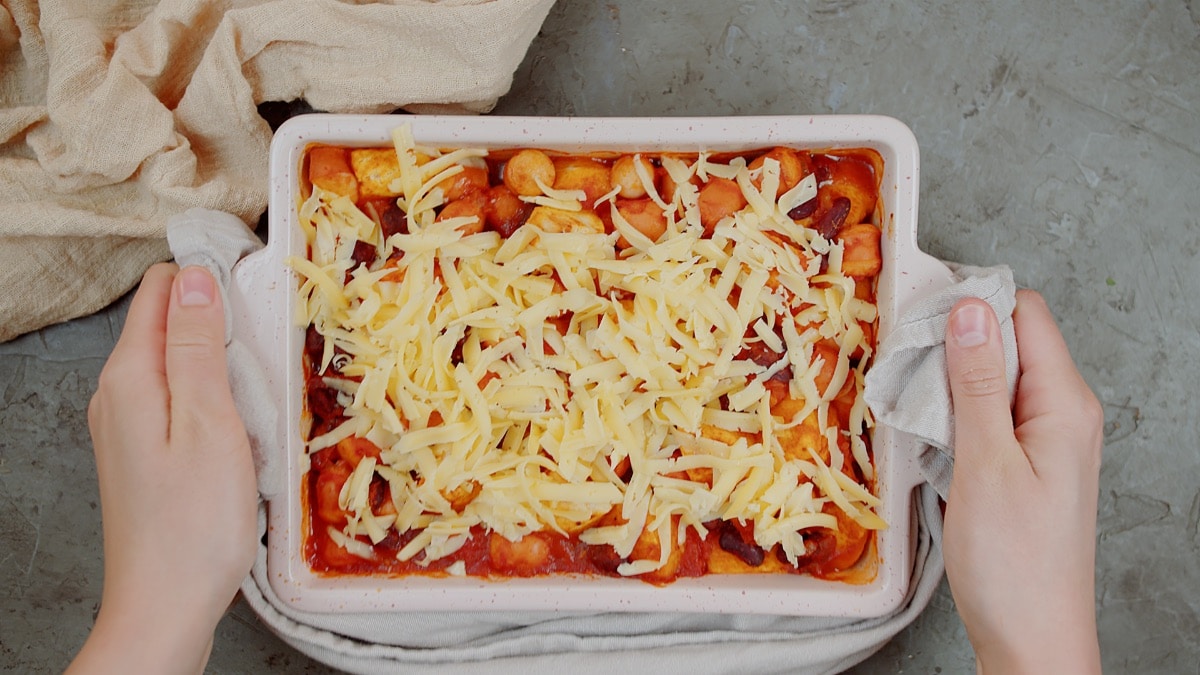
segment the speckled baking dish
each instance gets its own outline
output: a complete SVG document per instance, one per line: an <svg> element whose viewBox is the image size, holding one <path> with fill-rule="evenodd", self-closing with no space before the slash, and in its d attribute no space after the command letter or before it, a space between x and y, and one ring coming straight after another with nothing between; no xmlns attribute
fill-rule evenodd
<svg viewBox="0 0 1200 675"><path fill-rule="evenodd" d="M311 571L303 555L305 508L301 495L303 440L300 436L304 380L301 359L305 333L293 322L295 279L284 263L286 256L306 254L296 210L301 184L299 173L305 148L315 143L349 146L389 146L391 129L409 122L419 144L441 147L534 147L573 152L626 151L737 151L780 145L816 149L866 147L879 151L884 161L879 208L884 263L878 290L880 340L886 338L898 314L929 290L942 286L949 277L945 266L916 249L918 149L910 129L894 119L875 116L797 116L710 118L543 118L308 115L290 120L277 131L272 145L269 246L238 264L231 299L238 333L259 356L281 406L280 444L271 460L283 467L285 489L269 498L268 566L273 589L287 603L300 610L330 613L408 611L501 610L730 612L848 617L882 616L899 606L908 591L915 541L913 490L921 482L914 459L914 438L885 427L876 428L873 437L880 514L890 525L876 536L877 572L872 582L858 585L797 575L743 574L684 578L662 587L632 579L564 576L493 581L469 577L322 576Z"/></svg>

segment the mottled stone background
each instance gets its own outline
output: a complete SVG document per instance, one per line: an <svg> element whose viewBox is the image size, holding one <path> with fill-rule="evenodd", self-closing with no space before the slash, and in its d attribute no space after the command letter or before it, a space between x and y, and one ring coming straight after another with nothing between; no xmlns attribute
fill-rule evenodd
<svg viewBox="0 0 1200 675"><path fill-rule="evenodd" d="M982 3L927 0L887 3L835 0L804 2L590 2L560 0L496 113L559 115L699 115L875 112L897 117L912 127L922 147L921 246L938 257L977 264L1009 263L1019 283L1044 292L1087 379L1105 404L1107 423L1099 519L1097 597L1104 664L1109 673L1196 673L1200 659L1200 426L1195 395L1200 379L1200 7L1194 0L1058 2L1023 0ZM84 640L98 604L102 571L99 509L85 411L99 371L122 325L127 300L99 314L0 345L0 671L59 672ZM973 669L973 656L945 586L922 618L855 673L957 673ZM219 627L209 672L329 672L278 642L242 604Z"/></svg>

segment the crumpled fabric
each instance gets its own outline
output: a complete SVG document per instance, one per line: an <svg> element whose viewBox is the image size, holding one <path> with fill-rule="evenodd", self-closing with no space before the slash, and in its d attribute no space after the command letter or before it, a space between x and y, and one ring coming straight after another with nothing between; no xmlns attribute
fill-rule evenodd
<svg viewBox="0 0 1200 675"><path fill-rule="evenodd" d="M942 520L939 499L948 487L952 456L935 449L953 441L943 432L953 428L943 345L946 316L957 299L980 292L999 313L1010 369L1015 382L1016 356L1011 314L1016 301L1011 272L1004 268L955 268L957 282L918 303L899 320L871 372L884 372L886 382L868 382L867 396L880 420L900 409L899 421L917 420L902 431L929 433L917 449L923 456L933 447L937 453L916 496L917 533L909 593L900 607L890 615L871 619L671 613L431 612L321 614L297 611L281 600L269 585L266 545L261 545L252 570L242 586L243 596L265 624L301 653L350 673L425 673L433 665L438 673L538 673L687 672L836 673L864 660L912 622L929 603L945 571L941 551ZM262 246L251 232L227 214L196 209L170 221L169 234L179 264L204 264L225 284L235 262L248 251ZM265 453L282 445L269 428L248 427L259 473L260 491L268 496L278 489L278 464L265 461ZM272 398L235 385L235 401L244 420L278 416ZM261 386L262 371L245 347L232 338L229 351L230 376ZM265 503L259 510L259 536L266 533Z"/></svg>
<svg viewBox="0 0 1200 675"><path fill-rule="evenodd" d="M103 308L132 287L151 264L171 258L164 236L168 217L195 206L225 211L254 224L267 204L270 128L257 112L259 102L305 100L315 108L331 112L380 113L403 107L413 111L484 112L510 87L512 76L549 10L553 0L397 0L362 5L331 0L5 0L0 11L0 212L0 341Z"/></svg>
<svg viewBox="0 0 1200 675"><path fill-rule="evenodd" d="M953 469L954 425L953 403L948 378L944 343L947 320L952 307L961 299L975 297L987 301L998 317L1005 360L1009 400L1013 399L1018 375L1018 356L1013 317L1016 289L1011 270L1007 266L977 267L948 263L955 283L922 299L909 308L880 348L877 359L866 375L864 396L877 422L913 435L921 442L917 458L922 474L943 498L948 492Z"/></svg>

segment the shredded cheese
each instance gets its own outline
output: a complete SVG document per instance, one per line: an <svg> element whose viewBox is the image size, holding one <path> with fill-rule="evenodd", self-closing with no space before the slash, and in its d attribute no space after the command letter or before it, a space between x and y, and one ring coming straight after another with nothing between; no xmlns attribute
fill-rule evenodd
<svg viewBox="0 0 1200 675"><path fill-rule="evenodd" d="M287 260L299 279L297 320L325 337L325 356L315 367L338 393L347 420L308 444L313 453L354 435L370 439L384 450L380 459L361 459L342 489L337 504L351 514L343 530L329 529L333 540L357 556L375 555L360 536L378 543L390 528L419 531L397 555L425 563L455 552L478 526L515 540L537 530L565 531L584 523L578 537L588 544L609 544L628 557L640 536L657 536L659 554L621 564L620 574L644 574L666 565L676 516L676 543L714 518L753 522L755 541L766 549L778 545L793 562L804 553L803 528L837 528L830 503L868 530L887 526L873 511L879 500L842 470L851 461L867 479L874 477L864 438L872 422L858 395L847 423L850 457L839 450L839 427L828 425L820 436L830 460L816 448L787 452L784 435L812 413L827 423L831 400L848 380L861 390L864 363L851 364L851 354L871 347L858 322L874 322L875 307L854 297L854 280L840 275L841 246L799 228L785 213L816 194L812 176L778 196L779 164L768 159L758 189L741 157L722 165L703 153L691 164L669 156L661 163L679 186L667 203L637 161L638 175L652 200L668 212L668 232L654 243L627 222L605 196L616 233L599 232L581 217L583 193L541 186L544 195L524 199L553 216L534 219L505 240L491 232L463 236L456 220L434 222L442 198L438 183L487 153L462 149L419 162L411 131L403 126L392 133L400 174L390 185L407 214L409 233L383 238L378 225L346 199L318 190L298 209L310 256ZM692 176L730 178L740 185L749 205L703 239ZM767 382L784 368L793 370L787 395L799 403L792 417L773 416ZM814 382L824 363L812 350L820 339L836 339L840 346L830 385L821 393ZM374 514L367 491L376 475L387 482L395 512ZM757 342L780 357L766 366L738 355ZM358 241L377 247L378 262L362 267L351 258ZM481 487L464 505L449 496L467 484ZM598 517L617 508L622 522L598 524ZM831 259L824 272L814 260L824 253ZM791 242L783 245L766 232L783 233ZM615 468L625 462L631 471L624 480ZM704 471L705 480L678 477ZM616 249L619 234L631 248Z"/></svg>

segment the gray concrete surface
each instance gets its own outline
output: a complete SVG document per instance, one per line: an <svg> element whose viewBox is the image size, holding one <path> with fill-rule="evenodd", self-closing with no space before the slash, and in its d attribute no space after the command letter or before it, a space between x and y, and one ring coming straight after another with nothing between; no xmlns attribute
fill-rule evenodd
<svg viewBox="0 0 1200 675"><path fill-rule="evenodd" d="M547 21L497 113L563 115L694 115L792 113L878 113L896 116L913 127L922 150L920 245L938 257L978 264L1009 263L1021 284L1044 291L1082 370L1106 407L1106 433L1099 519L1097 589L1100 639L1108 673L1200 673L1200 434L1194 393L1200 378L1200 5L1195 0L1059 2L1022 0L981 3L930 0L872 4L858 0L657 3L623 0L601 3L562 0ZM100 521L85 411L99 371L122 325L127 299L101 313L0 345L0 671L48 672L61 670L85 638L98 603L102 573ZM973 656L945 586L922 618L853 673L959 673L973 669ZM280 643L240 604L219 627L209 672L329 672Z"/></svg>

